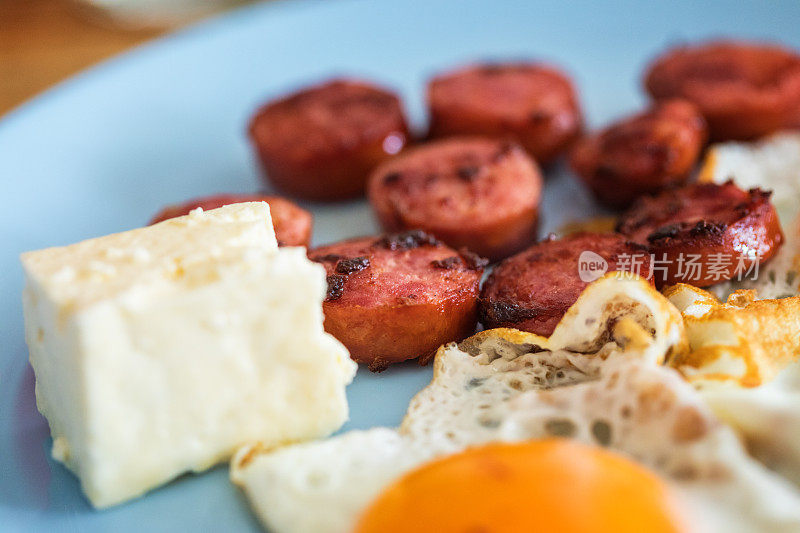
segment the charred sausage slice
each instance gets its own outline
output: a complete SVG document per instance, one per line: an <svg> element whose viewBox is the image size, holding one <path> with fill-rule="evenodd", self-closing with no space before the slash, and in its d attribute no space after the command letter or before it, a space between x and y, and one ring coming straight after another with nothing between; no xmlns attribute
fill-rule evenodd
<svg viewBox="0 0 800 533"><path fill-rule="evenodd" d="M569 77L555 68L535 63L507 63L471 66L433 78L428 87L428 102L431 117L430 136L435 137L459 135L480 135L514 139L530 152L539 164L547 165L573 141L581 130L582 118L575 91Z"/></svg>
<svg viewBox="0 0 800 533"><path fill-rule="evenodd" d="M420 230L403 233L352 239L320 247L309 252L309 258L323 264L327 271L328 293L323 305L326 329L346 346L354 360L368 365L371 370L379 372L392 363L428 356L443 343L460 340L474 332L477 320L477 303L479 284L485 263L481 258L468 252L457 252Z"/></svg>
<svg viewBox="0 0 800 533"><path fill-rule="evenodd" d="M651 96L657 99L678 97L687 99L696 104L709 123L712 140L748 139L768 134L784 127L788 116L800 108L800 55L790 50L777 46L739 41L716 41L669 50L654 61L646 72L645 85Z"/></svg>
<svg viewBox="0 0 800 533"><path fill-rule="evenodd" d="M568 309L577 299L589 282L602 275L604 262L606 271L618 270L635 273L649 279L652 274L648 252L645 247L631 242L619 234L582 232L573 234L560 239L550 238L533 245L524 251L505 260L496 267L485 282L481 295L480 310L480 321L487 327L511 327L545 336L549 336Z"/></svg>
<svg viewBox="0 0 800 533"><path fill-rule="evenodd" d="M535 238L542 184L541 174L532 159L517 145L503 141L480 138L453 138L430 143L411 150L379 166L370 178L368 193L373 209L385 230L423 229L455 248L465 247L474 252L494 260L510 255L530 244Z"/></svg>
<svg viewBox="0 0 800 533"><path fill-rule="evenodd" d="M167 206L154 216L149 224L154 224L174 217L186 215L191 211L199 207L208 210L218 208L230 204L245 202L256 202L263 201L269 204L271 217L276 236L279 246L309 246L311 237L313 220L311 213L301 208L287 199L275 196L254 194L246 195L221 194L207 197L193 199L181 204Z"/></svg>
<svg viewBox="0 0 800 533"><path fill-rule="evenodd" d="M656 104L651 109L624 119L599 132L588 136L579 141L571 152L571 165L600 203L612 208L624 208L641 195L660 191L666 187L675 186L685 183L694 167L707 137L705 120L693 104L682 100L667 100Z"/></svg>
<svg viewBox="0 0 800 533"><path fill-rule="evenodd" d="M266 179L279 189L297 197L314 200L339 200L362 195L369 173L377 164L400 151L406 143L409 135L399 98L387 90L362 82L346 80L336 80L309 88L264 105L252 119L249 128L250 136L266 175Z"/></svg>
<svg viewBox="0 0 800 533"><path fill-rule="evenodd" d="M704 183L688 185L677 189L665 191L655 196L640 198L618 221L617 230L632 240L647 245L653 255L653 264L656 284L660 286L681 282L703 287L749 273L755 263L765 262L777 251L784 240L776 211L770 200L771 193L756 188L745 192L729 181L723 184Z"/></svg>

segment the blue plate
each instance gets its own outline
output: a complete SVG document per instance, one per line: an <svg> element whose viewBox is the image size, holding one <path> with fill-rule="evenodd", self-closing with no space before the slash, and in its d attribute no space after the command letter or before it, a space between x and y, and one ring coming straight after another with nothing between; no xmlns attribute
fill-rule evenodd
<svg viewBox="0 0 800 533"><path fill-rule="evenodd" d="M76 478L50 458L48 428L35 407L32 372L27 363L20 300L22 281L17 256L21 251L65 244L142 225L164 204L215 192L249 192L262 187L243 130L256 105L297 86L335 74L355 74L380 81L401 90L415 124L423 126L423 82L436 71L473 59L535 57L557 62L574 75L590 123L597 124L643 105L639 79L648 58L668 45L716 35L774 39L800 47L800 2L690 2L653 6L645 2L483 2L468 0L412 3L397 1L288 1L252 6L159 40L81 74L11 113L0 124L0 182L2 186L0 281L3 298L0 314L0 531L75 531L258 530L241 495L229 484L224 464L203 475L186 476L133 502L101 512L93 511L81 494ZM430 369L406 363L377 376L361 371L348 391L352 417L345 429L398 424L410 397L430 380ZM562 169L555 169L546 185L543 232L553 230L564 221L596 212L586 194ZM320 243L378 230L364 201L311 207L316 216L315 242Z"/></svg>

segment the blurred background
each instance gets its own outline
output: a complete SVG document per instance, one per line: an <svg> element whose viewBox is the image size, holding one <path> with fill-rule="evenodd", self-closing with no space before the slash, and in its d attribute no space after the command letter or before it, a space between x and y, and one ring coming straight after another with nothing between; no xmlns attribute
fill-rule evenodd
<svg viewBox="0 0 800 533"><path fill-rule="evenodd" d="M42 91L82 69L168 31L223 10L245 3L245 0L0 0L0 116Z"/></svg>

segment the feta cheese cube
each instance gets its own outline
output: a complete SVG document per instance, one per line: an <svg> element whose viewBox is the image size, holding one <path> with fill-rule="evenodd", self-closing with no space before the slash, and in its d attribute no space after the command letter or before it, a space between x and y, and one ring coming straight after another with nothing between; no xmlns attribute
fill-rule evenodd
<svg viewBox="0 0 800 533"><path fill-rule="evenodd" d="M27 341L35 374L37 405L50 424L54 456L77 474L86 495L96 507L106 507L133 498L187 471L201 471L229 458L241 445L258 440L268 446L323 436L337 430L348 416L345 389L356 369L345 348L323 330L321 303L326 289L324 269L306 259L304 248L277 248L267 203L235 204L206 212L199 211L151 226L66 246L25 253L21 256L27 282L23 295Z"/></svg>

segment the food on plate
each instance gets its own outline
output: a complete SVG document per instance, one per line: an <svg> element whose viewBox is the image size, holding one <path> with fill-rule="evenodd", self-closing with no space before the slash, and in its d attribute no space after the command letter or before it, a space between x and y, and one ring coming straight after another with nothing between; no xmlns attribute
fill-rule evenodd
<svg viewBox="0 0 800 533"><path fill-rule="evenodd" d="M256 514L271 532L350 533L366 510L402 476L428 462L494 441L514 442L565 436L591 446L602 446L634 460L658 475L672 490L691 531L788 531L800 528L800 492L750 459L733 432L712 414L696 390L673 370L659 363L687 349L682 320L676 309L644 280L612 273L589 285L549 338L506 329L484 331L462 342L441 347L436 356L433 382L413 399L399 429L380 428L349 432L326 440L271 450L257 444L243 447L232 460L231 478L244 490ZM576 514L597 500L576 497L572 504ZM425 494L416 497L436 501L440 494ZM468 479L475 493L486 490ZM509 504L528 501L522 494Z"/></svg>
<svg viewBox="0 0 800 533"><path fill-rule="evenodd" d="M800 105L800 55L791 50L775 45L741 41L715 41L673 48L656 59L648 69L645 80L646 89L654 99L683 98L695 103L708 122L711 136L714 140L748 139L772 133L786 127Z"/></svg>
<svg viewBox="0 0 800 533"><path fill-rule="evenodd" d="M800 54L777 46L739 41L718 41L672 49L653 62L644 81L654 101L649 108L581 138L582 115L571 79L555 68L531 62L481 63L437 76L428 84L431 141L406 151L410 132L398 96L381 87L358 80L335 79L266 103L252 118L248 132L268 183L295 198L329 201L367 196L385 235L352 238L308 250L313 216L287 199L263 194L215 195L164 208L146 228L23 254L25 335L36 380L37 405L51 426L53 456L76 474L88 499L98 509L127 501L187 472L198 472L231 458L230 474L265 527L276 533L333 533L491 531L732 533L800 531L800 132L779 131L800 124ZM346 389L361 362L375 373L402 361L434 358L434 379L412 399L400 427L351 431L313 443L339 429L348 417ZM535 242L543 190L541 169L569 149L571 166L601 204L625 211L612 223L608 217L572 221L559 236ZM708 138L743 140L711 146L696 183L687 183ZM482 284L488 261L500 261ZM545 208L564 209L563 197ZM473 335L480 322L489 329Z"/></svg>
<svg viewBox="0 0 800 533"><path fill-rule="evenodd" d="M492 443L434 460L406 474L386 488L361 516L354 533L425 533L487 531L510 533L525 531L572 533L604 532L627 533L649 532L672 533L690 531L676 497L665 482L656 475L629 459L601 448L565 439L544 439L519 443ZM508 505L521 500L525 505Z"/></svg>
<svg viewBox="0 0 800 533"><path fill-rule="evenodd" d="M698 177L701 182L722 183L731 178L742 188L760 187L774 191L771 200L777 210L784 233L784 243L768 264L761 266L757 275L745 279L714 285L710 290L723 300L732 292L739 289L753 289L757 291L757 298L779 298L797 295L800 289L800 209L800 133L780 133L754 143L727 143L713 145L709 150Z"/></svg>
<svg viewBox="0 0 800 533"><path fill-rule="evenodd" d="M326 201L346 199L363 195L366 182L370 172L376 165L402 150L409 138L409 134L400 101L396 95L380 87L360 81L339 79L308 88L268 103L258 110L249 125L249 134L266 176L267 181L283 192L304 199Z"/></svg>
<svg viewBox="0 0 800 533"><path fill-rule="evenodd" d="M800 353L800 296L778 299L755 300L756 292L752 290L742 290L735 292L723 304L713 294L687 284L678 284L664 290L664 294L682 314L689 340L690 352L670 360L670 365L681 371L688 381L701 386L708 383L733 381L739 387L756 387L771 380L789 363L796 360Z"/></svg>
<svg viewBox="0 0 800 533"><path fill-rule="evenodd" d="M685 183L693 170L707 137L707 128L704 120L694 105L684 100L672 99L656 103L648 110L623 119L600 131L582 138L571 150L570 164L599 202L611 208L625 208L640 196Z"/></svg>
<svg viewBox="0 0 800 533"><path fill-rule="evenodd" d="M214 209L235 203L250 202L267 202L270 207L270 214L278 246L309 246L311 237L313 220L311 213L301 208L289 200L276 196L253 194L221 194L207 197L198 198L179 204L167 206L154 216L150 224L154 224L174 217L187 215L193 210L199 208L206 210Z"/></svg>
<svg viewBox="0 0 800 533"><path fill-rule="evenodd" d="M558 69L538 63L499 63L470 66L437 76L429 82L427 95L430 114L430 135L434 137L470 135L478 135L514 139L527 149L539 164L547 165L576 139L582 127L582 116L575 90L569 77Z"/></svg>
<svg viewBox="0 0 800 533"><path fill-rule="evenodd" d="M441 344L462 339L475 331L479 285L485 261L471 252L454 250L420 230L374 237L361 237L319 247L309 251L309 258L324 265L327 273L328 292L322 306L325 317L325 329L345 345L355 361L369 365L370 370L381 371L393 363L431 355Z"/></svg>
<svg viewBox="0 0 800 533"><path fill-rule="evenodd" d="M386 231L400 231L408 229L423 229L455 248L465 247L482 256L497 260L517 252L535 240L542 186L542 177L536 164L518 145L504 141L476 137L445 139L415 148L382 164L373 172L368 185L369 200L381 224Z"/></svg>
<svg viewBox="0 0 800 533"><path fill-rule="evenodd" d="M569 308L573 305L587 285L607 271L623 271L632 272L649 279L652 275L649 254L644 246L631 242L619 234L579 232L560 238L550 237L503 261L491 272L482 289L479 309L481 323L488 327L510 327L543 335L550 335Z"/></svg>
<svg viewBox="0 0 800 533"><path fill-rule="evenodd" d="M209 211L199 211L143 228L21 255L27 284L23 294L26 338L36 379L37 405L49 423L53 441L52 454L80 477L82 489L95 507L106 507L131 499L188 471L202 471L227 458L244 442L259 441L272 445L323 436L337 430L348 416L345 388L356 370L344 347L324 330L321 303L325 293L324 270L307 259L303 248L277 248L266 202L236 204Z"/></svg>
<svg viewBox="0 0 800 533"><path fill-rule="evenodd" d="M777 251L783 242L783 235L776 211L770 200L770 193L757 188L744 191L729 181L722 184L705 183L693 184L640 198L618 220L617 230L631 240L648 246L653 256L654 281L659 286L682 282L701 287L732 279L751 275L757 266L768 261Z"/></svg>

